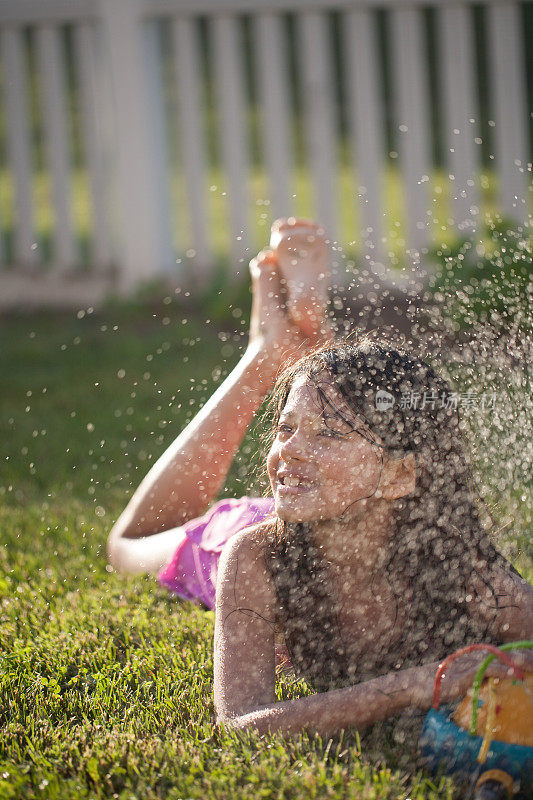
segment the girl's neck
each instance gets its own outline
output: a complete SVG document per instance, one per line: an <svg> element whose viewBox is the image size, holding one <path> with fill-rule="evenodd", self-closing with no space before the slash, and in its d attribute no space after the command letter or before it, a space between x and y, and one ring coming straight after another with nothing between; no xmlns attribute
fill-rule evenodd
<svg viewBox="0 0 533 800"><path fill-rule="evenodd" d="M385 500L361 500L355 513L351 513L348 519L337 519L318 522L312 524L315 542L326 562L339 569L363 567L365 571L373 569L384 559L389 548L392 529L393 513L392 502Z"/></svg>

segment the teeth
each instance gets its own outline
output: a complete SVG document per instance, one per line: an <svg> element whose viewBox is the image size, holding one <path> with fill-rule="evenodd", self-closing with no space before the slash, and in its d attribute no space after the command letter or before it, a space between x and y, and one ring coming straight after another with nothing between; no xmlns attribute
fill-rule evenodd
<svg viewBox="0 0 533 800"><path fill-rule="evenodd" d="M294 476L285 476L284 481L284 485L291 487L298 487L300 484L300 480L298 477Z"/></svg>

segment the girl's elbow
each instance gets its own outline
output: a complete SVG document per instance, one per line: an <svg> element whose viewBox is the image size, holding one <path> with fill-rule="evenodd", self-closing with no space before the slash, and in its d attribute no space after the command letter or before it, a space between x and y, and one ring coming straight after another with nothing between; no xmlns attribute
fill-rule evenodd
<svg viewBox="0 0 533 800"><path fill-rule="evenodd" d="M117 573L126 573L132 571L128 567L128 561L127 544L123 535L123 531L120 525L120 518L110 531L106 544L106 550L108 563Z"/></svg>
<svg viewBox="0 0 533 800"><path fill-rule="evenodd" d="M123 572L123 559L121 555L121 550L117 540L110 535L107 541L106 549L107 553L107 560L110 566L117 572Z"/></svg>
<svg viewBox="0 0 533 800"><path fill-rule="evenodd" d="M107 539L106 546L107 558L109 563L116 571L121 572L126 571L124 566L125 542L129 538L130 522L125 510L115 522L110 531Z"/></svg>

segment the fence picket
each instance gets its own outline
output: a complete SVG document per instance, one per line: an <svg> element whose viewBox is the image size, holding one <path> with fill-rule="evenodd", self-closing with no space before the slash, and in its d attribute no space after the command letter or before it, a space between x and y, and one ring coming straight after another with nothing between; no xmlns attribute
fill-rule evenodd
<svg viewBox="0 0 533 800"><path fill-rule="evenodd" d="M96 269L108 268L111 260L108 233L108 219L106 205L106 194L102 160L104 147L98 125L94 68L96 55L95 56L94 26L89 23L82 23L74 27L74 38L75 62L79 89L80 109L82 122L81 133L85 154L88 173L92 208L92 222L91 257Z"/></svg>
<svg viewBox="0 0 533 800"><path fill-rule="evenodd" d="M228 189L230 232L231 237L230 250L233 261L231 271L242 276L244 272L243 263L250 259L248 215L248 180L249 150L248 139L245 123L245 90L243 81L242 46L239 40L238 19L232 16L212 18L215 79L218 119L220 127L221 155L227 178Z"/></svg>
<svg viewBox="0 0 533 800"><path fill-rule="evenodd" d="M289 215L292 203L289 199L289 177L292 163L289 139L289 125L291 117L288 94L288 65L287 50L282 21L278 14L258 13L254 18L254 35L257 53L257 71L261 114L260 127L266 168L270 183L270 197L272 218Z"/></svg>
<svg viewBox="0 0 533 800"><path fill-rule="evenodd" d="M381 88L378 71L380 62L377 47L376 15L367 9L359 9L345 13L343 20L343 55L346 62L346 81L349 103L350 136L357 183L362 226L360 234L364 243L361 249L372 261L383 262L385 258L383 242L383 226L382 222L383 208L381 187L383 156L385 149L383 130L384 115Z"/></svg>
<svg viewBox="0 0 533 800"><path fill-rule="evenodd" d="M78 259L71 215L70 164L66 115L65 66L61 46L60 32L58 26L44 25L37 29L37 46L40 72L42 81L42 106L45 142L48 164L50 169L51 191L55 217L53 232L53 245L52 256L55 269L61 270L73 267Z"/></svg>
<svg viewBox="0 0 533 800"><path fill-rule="evenodd" d="M4 239L4 230L3 232L4 225L1 210L0 211L0 272L7 261L8 257L6 250Z"/></svg>
<svg viewBox="0 0 533 800"><path fill-rule="evenodd" d="M427 74L421 14L417 8L401 7L392 9L392 48L394 69L395 131L407 208L408 249L412 251L413 258L417 262L420 252L428 242L428 222L427 211L430 207L428 187L430 169Z"/></svg>
<svg viewBox="0 0 533 800"><path fill-rule="evenodd" d="M107 57L101 59L100 70L105 72L99 82L111 84L113 96L114 145L116 186L115 201L117 206L118 232L113 248L121 255L120 290L127 292L142 281L159 277L169 271L170 246L167 217L160 218L160 209L164 207L165 189L158 183L163 155L156 149L158 138L154 131L154 115L160 114L158 100L149 96L150 77L147 73L146 62L150 55L147 51L144 26L140 0L105 0L100 7L104 41Z"/></svg>
<svg viewBox="0 0 533 800"><path fill-rule="evenodd" d="M5 77L6 130L9 159L15 193L13 262L25 267L36 265L37 257L37 250L34 246L35 238L32 192L32 172L30 130L28 106L28 82L22 30L17 28L5 28L0 31L0 46Z"/></svg>
<svg viewBox="0 0 533 800"><path fill-rule="evenodd" d="M488 9L489 23L491 94L494 99L492 112L494 125L496 163L500 179L500 201L503 211L512 218L522 221L527 215L527 200L528 174L527 170L528 152L526 141L527 124L525 110L527 109L523 45L520 33L521 20L520 16L521 10L518 2L492 3Z"/></svg>
<svg viewBox="0 0 533 800"><path fill-rule="evenodd" d="M332 58L327 16L323 13L311 11L298 15L300 88L303 98L304 117L303 121L307 144L307 159L310 173L313 179L317 217L326 227L332 241L338 240L338 216L336 200L337 194L334 184L337 175L336 150L337 135L333 101Z"/></svg>
<svg viewBox="0 0 533 800"><path fill-rule="evenodd" d="M139 26L144 48L146 84L146 108L150 122L148 129L151 176L154 188L154 205L160 251L162 255L161 273L175 274L175 259L171 228L170 205L169 167L165 101L163 89L163 62L161 28L157 19L148 19L143 22L139 19Z"/></svg>
<svg viewBox="0 0 533 800"><path fill-rule="evenodd" d="M174 66L181 149L181 161L184 172L192 246L195 252L193 260L195 268L195 283L202 286L207 281L212 263L212 255L208 225L206 198L207 179L206 164L206 147L203 123L205 112L200 81L200 65L198 31L196 21L185 17L172 20L173 62Z"/></svg>
<svg viewBox="0 0 533 800"><path fill-rule="evenodd" d="M446 144L446 157L452 184L452 209L455 223L459 228L474 227L476 219L476 213L479 202L478 192L475 182L479 173L480 163L477 146L474 140L477 134L479 110L475 94L475 53L471 10L463 6L441 6L438 11L439 29L439 55L444 111L443 137Z"/></svg>

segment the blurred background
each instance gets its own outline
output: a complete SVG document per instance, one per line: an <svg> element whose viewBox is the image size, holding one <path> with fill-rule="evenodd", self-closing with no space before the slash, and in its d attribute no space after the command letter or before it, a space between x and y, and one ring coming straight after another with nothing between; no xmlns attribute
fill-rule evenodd
<svg viewBox="0 0 533 800"><path fill-rule="evenodd" d="M0 0L1 111L0 115L0 309L28 304L71 307L77 303L97 303L111 293L123 295L162 280L197 292L246 279L247 262L268 239L270 224L278 216L297 214L318 218L326 225L338 256L340 284L347 269L368 267L379 277L423 271L439 250L482 229L488 213L523 225L531 210L531 170L533 67L533 3L510 0L415 0L101 0Z"/></svg>

